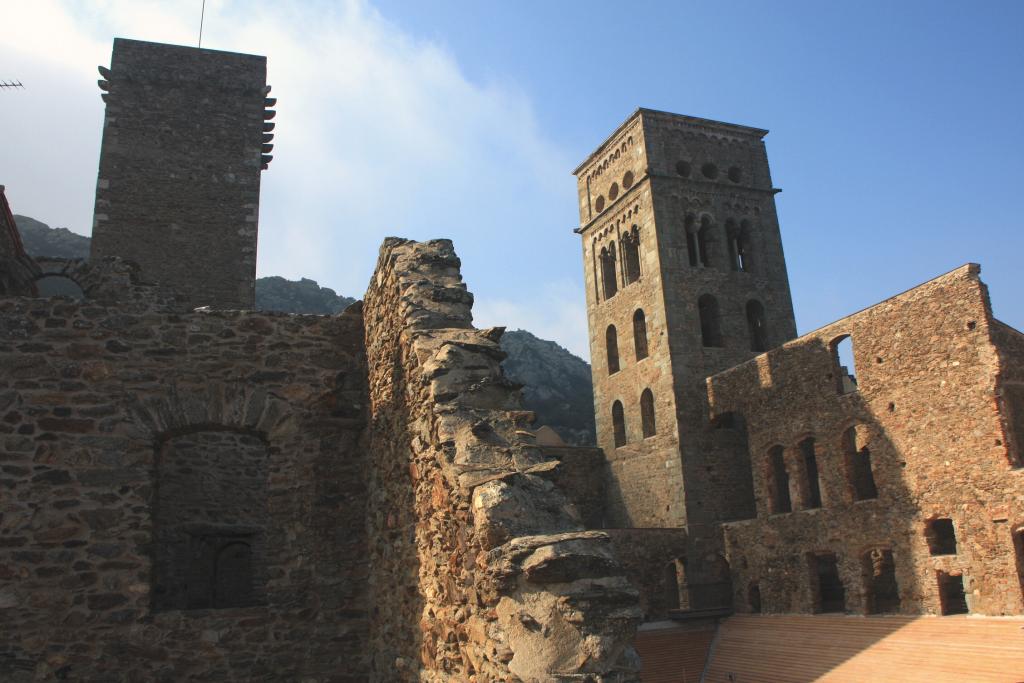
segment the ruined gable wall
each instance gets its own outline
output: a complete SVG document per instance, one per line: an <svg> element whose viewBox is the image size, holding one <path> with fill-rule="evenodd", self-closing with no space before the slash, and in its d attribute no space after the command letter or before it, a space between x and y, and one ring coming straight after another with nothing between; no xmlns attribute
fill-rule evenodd
<svg viewBox="0 0 1024 683"><path fill-rule="evenodd" d="M361 321L357 313L333 317L248 313L178 313L155 300L149 287L126 290L122 301L0 298L0 607L0 680L72 680L365 680L367 622L363 452L356 444L363 427L366 390ZM187 535L212 522L229 536L251 541L260 559L256 595L239 597L245 607L157 610L153 558L159 555L161 468L174 468L195 486L193 503L213 515L205 520L163 507L165 521ZM262 493L262 515L218 515L217 496L248 486ZM179 479L163 483L163 492L171 494ZM232 474L231 463L252 468Z"/></svg>
<svg viewBox="0 0 1024 683"><path fill-rule="evenodd" d="M369 528L373 615L371 634L375 680L398 681L584 680L611 681L636 680L630 643L639 613L636 594L621 576L604 533L584 530L575 509L543 475L553 466L533 444L526 429L531 415L518 410L518 400L501 374L500 330L477 331L471 327L471 298L460 278L459 261L447 240L418 243L392 238L385 242L364 304L371 404L369 449L371 453Z"/></svg>
<svg viewBox="0 0 1024 683"><path fill-rule="evenodd" d="M1007 520L1021 518L1024 489L1023 470L1012 468L1001 431L995 393L999 361L989 336L993 324L986 292L971 264L805 336L707 380L712 413L737 411L747 418L758 518L725 526L738 610L750 610L746 591L758 581L765 612L806 612L814 610L806 553L836 552L848 611L867 611L863 557L872 547L892 550L903 613L940 612L936 571L962 574L970 611L987 614L1018 614L1024 609ZM844 456L842 432L856 424L859 447L869 447L878 498L855 501ZM782 445L794 512L773 514L769 507L768 449ZM845 333L853 338L858 390L839 396L829 343ZM957 535L957 554L931 556L924 532L927 519L951 517ZM814 436L823 503L821 509L810 509L803 462L797 444L806 437Z"/></svg>

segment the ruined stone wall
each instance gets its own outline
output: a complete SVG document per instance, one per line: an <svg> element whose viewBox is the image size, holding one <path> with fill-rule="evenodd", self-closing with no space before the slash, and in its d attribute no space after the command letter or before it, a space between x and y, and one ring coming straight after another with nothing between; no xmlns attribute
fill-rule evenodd
<svg viewBox="0 0 1024 683"><path fill-rule="evenodd" d="M367 543L365 527L365 451L356 444L363 429L366 391L362 324L357 312L331 317L244 313L181 313L155 296L156 288L132 282L132 266L113 260L110 282L94 281L85 300L0 298L0 657L0 680L259 680L360 681L367 676ZM159 559L194 572L191 576L162 570ZM125 288L118 303L111 281Z"/></svg>
<svg viewBox="0 0 1024 683"><path fill-rule="evenodd" d="M33 282L39 273L39 269L25 251L6 196L4 186L0 184L0 296L31 296L35 294Z"/></svg>
<svg viewBox="0 0 1024 683"><path fill-rule="evenodd" d="M541 446L544 457L550 460L557 460L559 464L548 476L575 507L585 528L590 529L603 529L606 510L606 493L605 458L602 449L587 447L560 446Z"/></svg>
<svg viewBox="0 0 1024 683"><path fill-rule="evenodd" d="M569 501L542 474L554 467L532 443L528 414L518 410L517 398L501 374L500 330L473 330L470 309L472 298L461 280L458 260L448 240L417 243L392 238L385 242L364 305L370 378L371 417L369 447L371 454L369 528L374 614L370 631L374 681L493 681L635 680L635 658L630 643L639 613L636 593L622 577L604 533L585 530Z"/></svg>
<svg viewBox="0 0 1024 683"><path fill-rule="evenodd" d="M265 123L266 57L117 38L114 42L110 70L103 69L106 110L98 175L91 257L118 256L137 262L150 279L180 291L195 307L207 305L224 309L253 307L260 179L264 138L272 123Z"/></svg>
<svg viewBox="0 0 1024 683"><path fill-rule="evenodd" d="M1024 607L1011 526L1024 515L1024 470L1016 467L1004 437L996 381L1005 367L992 339L1009 335L992 319L987 294L976 265L968 265L710 378L707 383L712 414L735 412L747 420L758 518L725 525L736 609L750 612L755 592L766 612L808 612L826 609L816 594L811 555L834 554L843 593L841 609L852 612L942 613L938 572L962 578L969 612L995 615L1021 613ZM896 604L882 608L871 586L879 571L871 551L890 552L898 594ZM852 338L856 380L854 391L838 393L839 368L830 346L846 334ZM771 465L770 451L780 446L793 512L773 510L774 483L785 481ZM951 519L955 535L955 550L935 553L929 545L929 524L936 519ZM813 505L807 461L798 444L813 437L822 506ZM857 492L857 468L869 462L877 496ZM853 449L843 436L857 435Z"/></svg>

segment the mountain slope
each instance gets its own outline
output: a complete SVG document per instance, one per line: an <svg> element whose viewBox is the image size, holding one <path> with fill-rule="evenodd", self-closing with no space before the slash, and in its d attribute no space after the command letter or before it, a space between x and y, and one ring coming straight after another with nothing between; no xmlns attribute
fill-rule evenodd
<svg viewBox="0 0 1024 683"><path fill-rule="evenodd" d="M90 247L90 238L72 232L66 228L51 228L47 225L30 217L14 214L14 218L26 252L34 257L77 258L88 258Z"/></svg>
<svg viewBox="0 0 1024 683"><path fill-rule="evenodd" d="M524 385L523 396L525 408L537 412L537 426L545 424L555 429L567 443L578 445L593 445L595 440L594 408L590 365L553 341L541 340L526 330L507 331L500 342L508 357L503 363L503 368L510 379Z"/></svg>

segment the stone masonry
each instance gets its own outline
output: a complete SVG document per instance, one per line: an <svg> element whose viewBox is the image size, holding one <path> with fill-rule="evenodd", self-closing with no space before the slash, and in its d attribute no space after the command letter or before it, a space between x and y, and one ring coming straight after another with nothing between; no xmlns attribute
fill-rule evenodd
<svg viewBox="0 0 1024 683"><path fill-rule="evenodd" d="M1019 386L1024 358L1024 336L994 319L977 265L968 265L852 316L840 320L707 380L712 414L743 414L747 428L757 506L757 518L724 525L738 611L952 613L954 606L942 593L943 577L959 577L969 613L996 615L1024 613L1020 570L1024 565L1020 535L1024 517L1024 467L1008 413L1021 409L1011 389ZM824 605L812 564L822 555L834 558L843 596L839 605ZM856 368L841 368L833 349L837 339L851 338ZM856 378L841 394L835 380L849 370ZM874 485L865 491L858 472L867 467ZM772 450L779 449L784 475L773 469ZM951 543L939 546L944 524L952 532ZM883 573L892 577L887 586L877 585ZM887 602L878 598L883 588L891 593ZM790 502L780 510L780 495Z"/></svg>
<svg viewBox="0 0 1024 683"><path fill-rule="evenodd" d="M97 185L91 257L118 256L138 263L148 279L176 289L195 307L207 305L224 309L249 309L253 307L261 169L269 160L271 132L274 100L267 97L265 57L122 39L115 40L110 69L99 68L106 111Z"/></svg>
<svg viewBox="0 0 1024 683"><path fill-rule="evenodd" d="M471 296L460 279L458 260L449 241L417 243L391 238L385 242L364 305L370 378L370 498L368 520L374 613L370 639L375 680L562 681L635 681L638 662L630 644L640 614L635 590L624 579L603 532L585 531L579 513L547 477L559 466L532 443L531 414L520 411L517 393L501 375L500 329L474 330L471 324Z"/></svg>
<svg viewBox="0 0 1024 683"><path fill-rule="evenodd" d="M0 492L0 677L4 680L279 680L282 672L310 680L365 681L368 620L365 515L365 450L357 446L367 417L362 323L357 313L331 317L229 312L185 313L160 298L156 287L132 283L132 265L109 260L90 264L93 281L84 299L0 297ZM187 602L174 599L176 580L187 575L194 593ZM103 269L122 294L119 300L98 284ZM207 554L196 562L174 548L183 543ZM223 507L247 498L262 503L245 511ZM199 446L207 454L186 462L175 457Z"/></svg>

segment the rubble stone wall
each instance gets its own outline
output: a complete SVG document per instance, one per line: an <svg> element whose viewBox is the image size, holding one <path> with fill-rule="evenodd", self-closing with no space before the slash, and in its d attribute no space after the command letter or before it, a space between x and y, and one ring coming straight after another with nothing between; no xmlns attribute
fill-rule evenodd
<svg viewBox="0 0 1024 683"><path fill-rule="evenodd" d="M501 374L500 329L478 331L471 326L471 296L460 278L459 262L449 241L413 242L392 238L385 241L363 308L370 375L370 497L368 518L374 614L370 630L374 680L387 681L620 681L635 680L637 663L631 644L639 614L636 591L624 579L604 533L584 530L578 512L544 475L557 465L533 445L528 426L532 416L518 409L518 397Z"/></svg>
<svg viewBox="0 0 1024 683"><path fill-rule="evenodd" d="M162 303L154 287L133 283L133 267L114 260L106 284L91 265L85 300L0 297L0 632L0 680L9 681L70 679L96 681L270 680L359 681L367 678L367 573L365 517L365 451L357 445L365 423L365 362L361 319L356 312L333 317L253 313L182 313ZM186 579L207 581L209 591L190 603L174 600L174 580L163 606L159 597L161 573L154 560L187 545L198 552L223 541L207 568L214 574ZM160 531L161 492L169 526ZM112 299L116 286L123 287L121 301Z"/></svg>
<svg viewBox="0 0 1024 683"><path fill-rule="evenodd" d="M207 305L223 309L249 309L253 307L263 140L274 123L265 120L266 84L266 57L115 38L109 70L101 69L106 109L97 183L91 257L118 256L139 263L147 277L179 291L195 307Z"/></svg>
<svg viewBox="0 0 1024 683"><path fill-rule="evenodd" d="M814 554L835 554L847 612L877 611L870 586L878 568L871 551L891 552L899 599L892 609L906 613L942 613L938 572L962 577L969 612L993 615L1022 613L1024 606L1011 526L1024 518L1024 470L1015 464L1005 438L996 381L1012 372L993 341L994 336L1017 338L992 319L987 293L976 265L968 265L786 344L707 380L712 415L733 411L747 419L758 518L724 525L737 610L751 611L756 593L765 612L811 612L820 609L811 568ZM839 370L831 345L845 334L852 338L856 390L838 393ZM955 552L934 553L927 540L930 521L951 518L956 540ZM792 511L778 511L771 506L776 483L786 481L772 468L770 450L781 446ZM822 505L814 507L807 461L798 444L813 437ZM868 457L878 497L858 496L854 473L858 458ZM854 455L847 437L855 434Z"/></svg>

